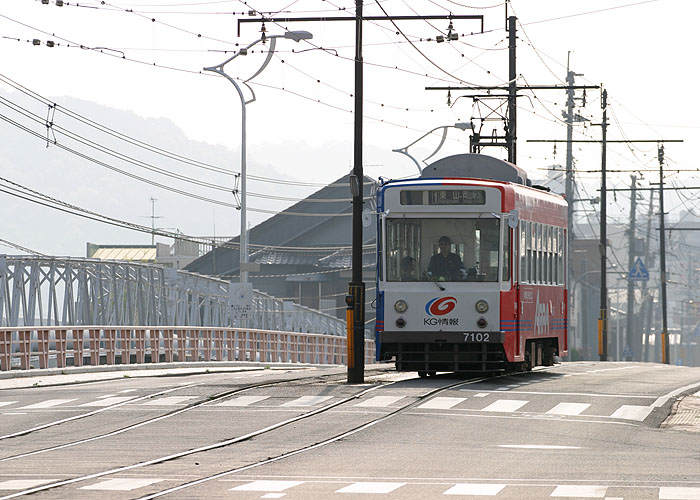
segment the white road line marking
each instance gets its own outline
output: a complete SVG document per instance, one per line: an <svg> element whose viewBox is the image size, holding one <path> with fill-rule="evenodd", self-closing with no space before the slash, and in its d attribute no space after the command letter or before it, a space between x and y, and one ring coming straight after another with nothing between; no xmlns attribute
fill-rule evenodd
<svg viewBox="0 0 700 500"><path fill-rule="evenodd" d="M114 394L108 394L106 395L98 396L97 399L103 399L113 397L116 395Z"/></svg>
<svg viewBox="0 0 700 500"><path fill-rule="evenodd" d="M660 487L659 494L659 500L700 500L700 488L694 487Z"/></svg>
<svg viewBox="0 0 700 500"><path fill-rule="evenodd" d="M482 411L497 412L513 412L517 410L529 402L530 401L514 400L498 400L482 410Z"/></svg>
<svg viewBox="0 0 700 500"><path fill-rule="evenodd" d="M281 405L282 407L303 406L312 406L323 402L328 400L332 398L331 396L304 396L295 400L285 403Z"/></svg>
<svg viewBox="0 0 700 500"><path fill-rule="evenodd" d="M304 483L304 481L290 481L268 480L258 480L260 481L255 481L232 488L228 491L255 491L276 492L280 492L290 488Z"/></svg>
<svg viewBox="0 0 700 500"><path fill-rule="evenodd" d="M374 494L382 494L389 493L406 484L407 483L381 482L358 482L335 491L338 493L351 493Z"/></svg>
<svg viewBox="0 0 700 500"><path fill-rule="evenodd" d="M152 484L164 481L164 479L152 478L145 478L141 479L131 478L126 478L124 479L113 479L87 486L79 488L85 490L125 491L129 491L148 486Z"/></svg>
<svg viewBox="0 0 700 500"><path fill-rule="evenodd" d="M457 495L490 496L495 496L507 486L503 484L475 484L461 483L454 486L443 493L445 495Z"/></svg>
<svg viewBox="0 0 700 500"><path fill-rule="evenodd" d="M401 396L376 396L355 405L357 407L386 407L404 398Z"/></svg>
<svg viewBox="0 0 700 500"><path fill-rule="evenodd" d="M260 498L280 498L286 495L285 493L269 493L264 495Z"/></svg>
<svg viewBox="0 0 700 500"><path fill-rule="evenodd" d="M13 404L18 402L16 401L0 401L0 407L7 406Z"/></svg>
<svg viewBox="0 0 700 500"><path fill-rule="evenodd" d="M486 397L490 395L490 393L482 393L484 392L475 394L474 395L473 397L482 398Z"/></svg>
<svg viewBox="0 0 700 500"><path fill-rule="evenodd" d="M614 412L610 417L638 421L642 421L652 412L653 408L652 406L645 406L623 405Z"/></svg>
<svg viewBox="0 0 700 500"><path fill-rule="evenodd" d="M560 403L545 413L549 414L564 415L569 415L573 416L580 415L584 411L592 405L584 403Z"/></svg>
<svg viewBox="0 0 700 500"><path fill-rule="evenodd" d="M217 404L214 406L242 407L249 406L249 405L269 398L269 396L241 396Z"/></svg>
<svg viewBox="0 0 700 500"><path fill-rule="evenodd" d="M52 399L41 402L26 406L20 407L20 409L37 409L48 408L60 405L66 403L71 402L77 399Z"/></svg>
<svg viewBox="0 0 700 500"><path fill-rule="evenodd" d="M1 414L4 415L25 415L28 413L24 412L5 412Z"/></svg>
<svg viewBox="0 0 700 500"><path fill-rule="evenodd" d="M510 389L507 387L499 387L501 388L497 388L496 391L507 391Z"/></svg>
<svg viewBox="0 0 700 500"><path fill-rule="evenodd" d="M430 400L423 404L418 406L418 408L431 409L449 409L453 407L462 402L466 401L466 398L442 397L437 397Z"/></svg>
<svg viewBox="0 0 700 500"><path fill-rule="evenodd" d="M564 497L587 498L604 498L607 490L607 486L583 485L565 485L563 486L559 486L552 492L551 497Z"/></svg>
<svg viewBox="0 0 700 500"><path fill-rule="evenodd" d="M196 398L198 396L169 396L171 397L158 398L158 399L142 403L142 405L149 405L168 406L180 404L188 400Z"/></svg>
<svg viewBox="0 0 700 500"><path fill-rule="evenodd" d="M560 450L571 449L582 449L579 447L574 446L552 445L498 445L498 447L503 448L526 449L536 449L551 450L555 450L562 449Z"/></svg>
<svg viewBox="0 0 700 500"><path fill-rule="evenodd" d="M126 389L124 390L118 392L120 393L128 393L137 391L137 389Z"/></svg>
<svg viewBox="0 0 700 500"><path fill-rule="evenodd" d="M47 483L54 481L53 479L28 479L26 480L9 480L0 482L0 490L20 490L27 489Z"/></svg>
<svg viewBox="0 0 700 500"><path fill-rule="evenodd" d="M134 399L134 396L117 397L111 397L94 401L80 405L82 407L104 407L109 406L133 399Z"/></svg>

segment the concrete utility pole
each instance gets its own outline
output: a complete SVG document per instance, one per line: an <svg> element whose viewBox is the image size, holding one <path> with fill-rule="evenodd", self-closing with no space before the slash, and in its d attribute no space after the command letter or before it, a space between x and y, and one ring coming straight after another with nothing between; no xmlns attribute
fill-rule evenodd
<svg viewBox="0 0 700 500"><path fill-rule="evenodd" d="M628 267L628 272L631 272L635 259L635 254L634 250L636 238L636 215L637 203L636 176L631 175L631 195L630 218L629 236ZM626 329L626 344L631 344L634 328L635 282L628 278L627 294Z"/></svg>
<svg viewBox="0 0 700 500"><path fill-rule="evenodd" d="M651 294L647 298L647 281L643 281L641 290L642 302L642 307L640 312L640 316L644 325L641 334L641 354L640 361L644 362L648 360L648 337L651 327L651 311L653 303ZM648 269L653 268L650 255L651 227L652 221L655 190L651 190L647 217L646 238L644 253L644 260Z"/></svg>
<svg viewBox="0 0 700 500"><path fill-rule="evenodd" d="M508 123L506 129L506 139L508 154L508 161L514 164L517 164L516 146L517 142L517 88L516 82L517 78L516 65L516 22L517 18L511 15L508 19L509 45L509 74L508 97Z"/></svg>
<svg viewBox="0 0 700 500"><path fill-rule="evenodd" d="M658 149L659 172L660 224L660 258L662 317L661 348L662 358L662 363L669 364L669 345L668 332L667 309L667 292L666 288L667 276L666 269L665 226L664 199L664 185L663 172L664 150L663 144L659 144Z"/></svg>
<svg viewBox="0 0 700 500"><path fill-rule="evenodd" d="M607 231L606 220L607 216L606 175L607 147L607 90L603 90L601 106L603 110L603 114L601 126L602 130L601 194L600 233L600 256L601 260L600 293L600 310L598 327L599 337L599 349L600 361L607 361L608 326L607 323L608 300L607 279Z"/></svg>

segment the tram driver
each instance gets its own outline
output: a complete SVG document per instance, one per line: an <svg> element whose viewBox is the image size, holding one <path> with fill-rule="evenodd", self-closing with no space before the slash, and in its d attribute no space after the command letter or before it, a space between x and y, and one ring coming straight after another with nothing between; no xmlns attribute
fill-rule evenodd
<svg viewBox="0 0 700 500"><path fill-rule="evenodd" d="M439 252L433 255L430 260L428 267L428 275L434 279L450 281L462 281L466 279L467 273L460 257L456 254L451 252L451 241L449 237L445 235L439 238Z"/></svg>

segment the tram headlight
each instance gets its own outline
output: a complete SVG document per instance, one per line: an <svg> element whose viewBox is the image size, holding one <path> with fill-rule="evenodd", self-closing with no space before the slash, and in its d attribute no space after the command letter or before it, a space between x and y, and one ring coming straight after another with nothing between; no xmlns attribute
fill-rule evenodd
<svg viewBox="0 0 700 500"><path fill-rule="evenodd" d="M480 313L481 314L483 314L487 312L489 308L487 301L482 299L482 300L477 301L475 305L476 311Z"/></svg>
<svg viewBox="0 0 700 500"><path fill-rule="evenodd" d="M401 317L398 317L395 322L396 326L400 328L404 328L406 326L406 322L405 318Z"/></svg>
<svg viewBox="0 0 700 500"><path fill-rule="evenodd" d="M482 328L486 328L486 327L488 324L486 318L482 317L476 321L478 327Z"/></svg>
<svg viewBox="0 0 700 500"><path fill-rule="evenodd" d="M399 301L398 299L394 305L395 311L399 313L403 313L407 310L408 306L407 302L401 299Z"/></svg>

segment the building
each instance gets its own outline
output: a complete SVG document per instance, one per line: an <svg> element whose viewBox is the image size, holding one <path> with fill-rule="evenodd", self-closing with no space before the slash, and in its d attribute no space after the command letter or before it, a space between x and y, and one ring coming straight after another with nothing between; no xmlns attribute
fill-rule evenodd
<svg viewBox="0 0 700 500"><path fill-rule="evenodd" d="M346 175L278 214L250 229L248 235L249 257L249 279L254 288L268 294L340 317L345 318L345 297L351 277L352 207L349 181L350 175ZM234 280L239 280L240 269L239 236L197 258L185 268L189 271ZM363 278L369 290L375 284L376 243L376 224L374 194L376 181L366 176L364 180L365 215L363 219ZM368 306L366 319L374 319L373 311ZM369 304L373 300L370 290L367 294Z"/></svg>

